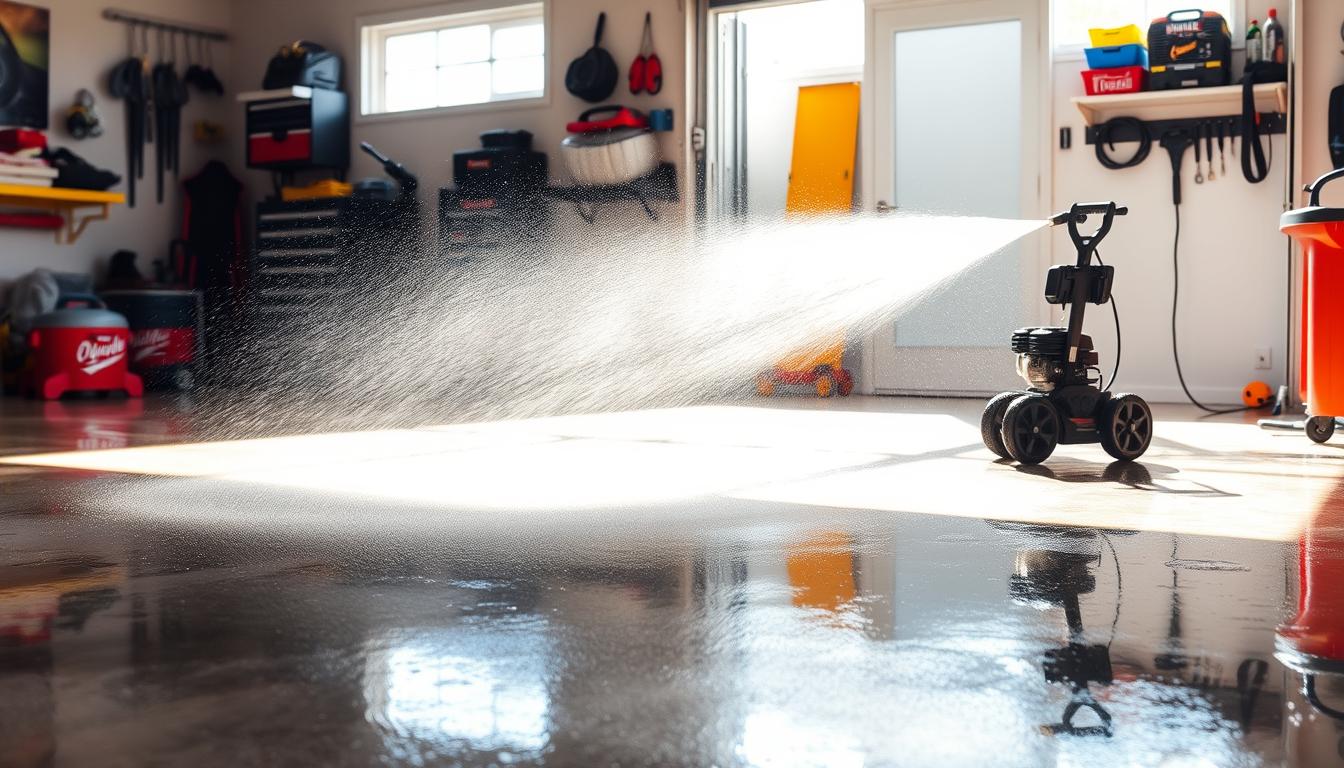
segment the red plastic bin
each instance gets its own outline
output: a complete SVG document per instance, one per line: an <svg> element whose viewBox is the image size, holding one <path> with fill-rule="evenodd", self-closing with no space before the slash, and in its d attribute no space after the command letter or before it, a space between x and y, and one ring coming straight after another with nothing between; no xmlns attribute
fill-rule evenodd
<svg viewBox="0 0 1344 768"><path fill-rule="evenodd" d="M1081 73L1087 95L1104 95L1130 93L1142 91L1146 88L1148 73L1143 66L1130 66L1104 69L1093 69L1085 70Z"/></svg>
<svg viewBox="0 0 1344 768"><path fill-rule="evenodd" d="M1310 194L1308 207L1285 212L1281 217L1280 228L1302 246L1304 252L1303 337L1302 347L1305 364L1305 384L1308 412L1314 416L1344 417L1344 303L1338 299L1344 288L1344 208L1328 208L1320 205L1320 190L1328 183L1344 176L1343 168L1320 177L1308 187Z"/></svg>

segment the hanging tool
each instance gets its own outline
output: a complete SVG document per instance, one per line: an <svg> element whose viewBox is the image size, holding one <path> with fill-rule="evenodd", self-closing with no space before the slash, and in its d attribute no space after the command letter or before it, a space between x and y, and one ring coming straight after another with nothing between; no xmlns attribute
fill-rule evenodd
<svg viewBox="0 0 1344 768"><path fill-rule="evenodd" d="M1192 143L1198 144L1194 140L1189 130L1184 128L1172 128L1165 131L1160 140L1160 146L1168 151L1173 173L1172 179L1173 205L1181 205L1181 170L1184 153Z"/></svg>
<svg viewBox="0 0 1344 768"><path fill-rule="evenodd" d="M134 207L136 198L136 179L143 178L143 148L146 138L147 125L145 120L148 100L147 84L144 74L147 63L147 35L144 40L145 47L144 51L138 50L137 39L138 26L133 24L128 27L128 57L116 65L109 74L108 87L112 95L125 101L127 161L127 197L129 206Z"/></svg>
<svg viewBox="0 0 1344 768"><path fill-rule="evenodd" d="M1217 123L1217 140L1219 152L1220 166L1220 172L1225 178L1226 174L1226 164L1225 159L1224 144L1226 129L1225 123L1221 121Z"/></svg>
<svg viewBox="0 0 1344 768"><path fill-rule="evenodd" d="M1207 159L1208 167L1208 180L1212 181L1216 179L1216 175L1213 165L1213 139L1214 129L1212 124L1208 123L1201 123L1201 131L1204 135L1205 147L1205 155Z"/></svg>
<svg viewBox="0 0 1344 768"><path fill-rule="evenodd" d="M1196 124L1193 140L1196 163L1196 173L1194 178L1195 184L1203 184L1205 179L1203 174L1202 167L1200 139L1200 135L1202 132L1202 124Z"/></svg>
<svg viewBox="0 0 1344 768"><path fill-rule="evenodd" d="M652 95L659 93L662 87L663 73L660 59L653 49L651 26L651 13L646 12L641 45L639 54L632 63L629 72L629 86L632 94L637 94L642 91Z"/></svg>

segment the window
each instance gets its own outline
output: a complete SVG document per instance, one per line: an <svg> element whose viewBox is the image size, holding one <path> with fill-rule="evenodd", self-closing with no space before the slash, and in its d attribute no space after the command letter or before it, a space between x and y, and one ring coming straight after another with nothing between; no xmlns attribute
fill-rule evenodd
<svg viewBox="0 0 1344 768"><path fill-rule="evenodd" d="M541 2L443 14L421 11L407 19L361 20L363 95L362 114L394 113L539 98L545 95L546 82L545 39L545 8Z"/></svg>
<svg viewBox="0 0 1344 768"><path fill-rule="evenodd" d="M1136 24L1145 36L1150 22L1184 6L1171 0L1053 0L1052 15L1054 45L1056 52L1080 52L1083 47L1090 47L1088 28L1110 28ZM1244 31L1240 12L1244 5L1244 0L1203 0L1188 6L1221 13L1227 21L1235 47L1241 47Z"/></svg>

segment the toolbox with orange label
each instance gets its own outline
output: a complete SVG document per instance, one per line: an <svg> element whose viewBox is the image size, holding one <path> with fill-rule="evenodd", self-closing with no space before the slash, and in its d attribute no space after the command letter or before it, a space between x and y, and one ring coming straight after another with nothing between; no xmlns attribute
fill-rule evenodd
<svg viewBox="0 0 1344 768"><path fill-rule="evenodd" d="M1148 33L1148 53L1151 90L1228 85L1230 81L1231 57L1231 36L1226 20L1217 12L1196 10L1183 10L1152 20Z"/></svg>

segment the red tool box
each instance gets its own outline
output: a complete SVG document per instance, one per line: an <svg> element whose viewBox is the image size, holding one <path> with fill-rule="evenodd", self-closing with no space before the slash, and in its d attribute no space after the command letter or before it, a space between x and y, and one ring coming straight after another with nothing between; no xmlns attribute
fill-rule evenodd
<svg viewBox="0 0 1344 768"><path fill-rule="evenodd" d="M1142 91L1146 88L1148 73L1143 66L1131 66L1103 69L1089 69L1081 73L1087 95L1101 95L1130 93Z"/></svg>

